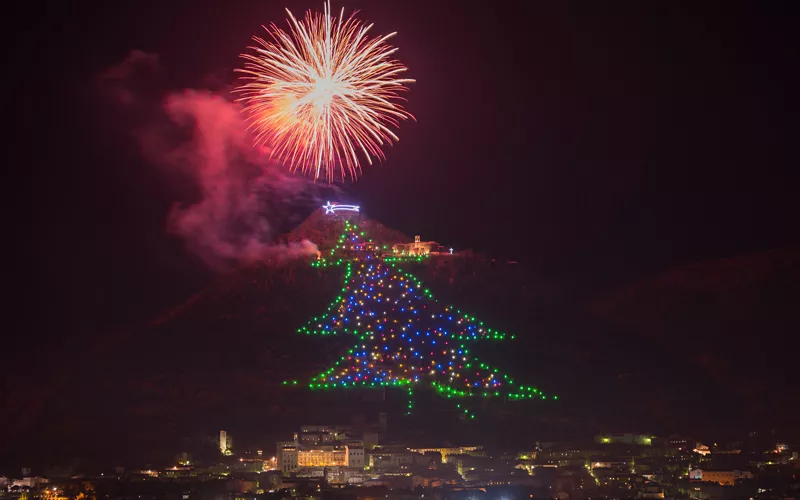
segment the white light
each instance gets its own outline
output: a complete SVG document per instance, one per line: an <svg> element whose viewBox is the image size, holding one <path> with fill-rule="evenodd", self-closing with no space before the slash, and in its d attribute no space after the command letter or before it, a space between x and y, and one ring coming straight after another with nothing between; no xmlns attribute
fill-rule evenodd
<svg viewBox="0 0 800 500"><path fill-rule="evenodd" d="M334 214L339 211L360 212L360 207L356 205L344 205L336 203L332 203L328 200L327 204L322 207L326 210L325 214Z"/></svg>

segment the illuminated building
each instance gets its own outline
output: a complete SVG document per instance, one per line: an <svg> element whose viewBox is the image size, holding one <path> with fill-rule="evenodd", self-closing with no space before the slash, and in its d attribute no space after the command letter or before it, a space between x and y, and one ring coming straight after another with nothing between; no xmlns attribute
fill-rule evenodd
<svg viewBox="0 0 800 500"><path fill-rule="evenodd" d="M41 486L50 482L47 478L41 477L32 477L28 476L21 479L14 480L10 486L12 487L27 488L33 490L41 487Z"/></svg>
<svg viewBox="0 0 800 500"><path fill-rule="evenodd" d="M283 475L287 475L301 468L336 467L347 467L363 469L365 465L365 452L362 444L354 441L343 444L333 444L327 445L317 444L323 440L320 436L331 436L332 434L316 432L318 429L311 430L310 426L304 428L311 444L301 441L303 432L292 441L282 442L277 443L276 457L277 461L277 467ZM318 434L313 439L310 434ZM325 442L334 442L325 438Z"/></svg>
<svg viewBox="0 0 800 500"><path fill-rule="evenodd" d="M174 466L164 470L159 476L160 477L162 476L168 478L183 478L196 477L198 473L196 469L192 467L180 466Z"/></svg>
<svg viewBox="0 0 800 500"><path fill-rule="evenodd" d="M414 255L418 256L425 255L439 255L452 254L451 250L444 247L438 243L433 241L423 242L420 240L420 236L415 236L415 241L412 243L408 243L396 244L392 246L393 253L401 255Z"/></svg>
<svg viewBox="0 0 800 500"><path fill-rule="evenodd" d="M364 468L365 462L364 451L363 446L357 445L346 445L344 446L320 446L307 449L298 448L297 455L297 463L298 467L331 467L335 466L356 467Z"/></svg>
<svg viewBox="0 0 800 500"><path fill-rule="evenodd" d="M134 474L139 474L137 475L152 477L157 478L159 475L158 471L153 470L149 469L142 469L144 470L133 471Z"/></svg>
<svg viewBox="0 0 800 500"><path fill-rule="evenodd" d="M47 488L40 492L40 500L69 500L69 497L64 493L63 489L59 489L55 487Z"/></svg>
<svg viewBox="0 0 800 500"><path fill-rule="evenodd" d="M595 457L589 462L591 469L607 469L620 472L629 471L633 468L633 460L630 458L599 458Z"/></svg>
<svg viewBox="0 0 800 500"><path fill-rule="evenodd" d="M638 445L651 446L655 436L626 433L620 434L609 434L599 435L595 437L595 442L602 444L634 444Z"/></svg>
<svg viewBox="0 0 800 500"><path fill-rule="evenodd" d="M232 454L231 447L232 449L232 441L231 439L224 430L221 430L219 436L219 447L221 454L228 456Z"/></svg>
<svg viewBox="0 0 800 500"><path fill-rule="evenodd" d="M298 450L298 467L315 467L338 466L342 466L346 465L346 453L344 449L332 446L324 446L306 450Z"/></svg>
<svg viewBox="0 0 800 500"><path fill-rule="evenodd" d="M593 475L597 484L602 487L625 488L629 489L643 480L641 477L634 474L617 471L610 469L595 469Z"/></svg>
<svg viewBox="0 0 800 500"><path fill-rule="evenodd" d="M284 476L294 472L306 474L312 473L309 469L340 467L363 471L366 464L365 447L363 441L351 438L352 429L335 426L321 425L304 425L294 435L292 441L278 442L275 460L276 467Z"/></svg>
<svg viewBox="0 0 800 500"><path fill-rule="evenodd" d="M295 475L297 479L319 480L323 479L330 484L346 485L344 484L353 485L361 484L371 477L362 469L340 466L330 466L328 467L310 467L299 469Z"/></svg>
<svg viewBox="0 0 800 500"><path fill-rule="evenodd" d="M425 488L436 488L442 486L442 480L438 477L431 477L419 475L412 475L412 488L422 487Z"/></svg>
<svg viewBox="0 0 800 500"><path fill-rule="evenodd" d="M690 471L689 476L690 480L706 482L713 482L725 486L734 486L737 479L752 479L753 475L749 471L737 470L700 469L697 469Z"/></svg>
<svg viewBox="0 0 800 500"><path fill-rule="evenodd" d="M448 455L460 455L483 456L485 455L481 446L474 446L470 447L451 447L429 448L422 448L410 449L409 451L422 454L431 453L440 453L442 458L442 463L447 463L447 459Z"/></svg>

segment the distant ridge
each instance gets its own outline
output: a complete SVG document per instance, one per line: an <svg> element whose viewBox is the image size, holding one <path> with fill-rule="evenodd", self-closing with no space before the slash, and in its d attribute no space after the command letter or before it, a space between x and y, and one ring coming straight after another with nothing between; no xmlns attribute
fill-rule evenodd
<svg viewBox="0 0 800 500"><path fill-rule="evenodd" d="M800 407L795 355L787 340L794 337L800 326L796 304L800 291L800 246L794 245L750 254L691 263L675 267L603 297L590 304L590 310L597 317L641 339L655 342L659 350L670 351L693 362L692 372L705 374L721 388L718 393L739 405L737 412L749 416L752 422L770 421L780 426Z"/></svg>

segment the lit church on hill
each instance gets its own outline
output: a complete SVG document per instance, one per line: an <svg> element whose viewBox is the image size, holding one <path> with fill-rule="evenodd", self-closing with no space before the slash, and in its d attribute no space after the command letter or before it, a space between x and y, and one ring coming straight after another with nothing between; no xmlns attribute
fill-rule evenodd
<svg viewBox="0 0 800 500"><path fill-rule="evenodd" d="M453 248L447 248L434 241L422 242L420 236L416 235L413 243L397 243L392 246L392 253L396 255L418 256L439 255L453 255ZM348 218L354 216L360 220L361 210L359 205L344 204L328 201L322 208L327 216L335 218L343 217ZM349 246L348 250L359 251L382 251L381 245L370 241Z"/></svg>
<svg viewBox="0 0 800 500"><path fill-rule="evenodd" d="M449 255L453 253L453 249L448 249L434 241L421 242L420 236L417 235L414 242L410 243L406 243L396 244L392 246L393 253L401 255L416 255L420 256L425 255Z"/></svg>

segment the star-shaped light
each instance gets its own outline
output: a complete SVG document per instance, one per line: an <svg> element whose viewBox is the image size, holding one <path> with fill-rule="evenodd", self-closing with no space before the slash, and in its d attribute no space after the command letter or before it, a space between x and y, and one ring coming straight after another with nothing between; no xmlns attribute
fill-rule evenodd
<svg viewBox="0 0 800 500"><path fill-rule="evenodd" d="M323 205L326 214L334 214L338 211L342 211L359 212L361 208L357 205L348 205L332 204L329 200L326 205Z"/></svg>

